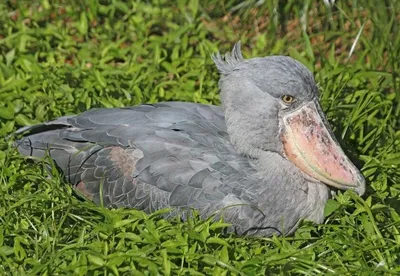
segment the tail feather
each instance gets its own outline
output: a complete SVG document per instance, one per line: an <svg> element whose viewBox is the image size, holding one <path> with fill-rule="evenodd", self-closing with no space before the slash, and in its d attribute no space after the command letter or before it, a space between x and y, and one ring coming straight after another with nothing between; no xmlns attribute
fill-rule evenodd
<svg viewBox="0 0 400 276"><path fill-rule="evenodd" d="M76 184L80 181L82 171L81 167L85 160L102 148L101 146L88 142L80 142L70 141L62 138L60 134L64 129L62 127L61 129L49 130L33 134L30 134L16 141L16 145L17 149L22 155L29 156L39 159L47 157L53 159L58 168L62 171L69 182Z"/></svg>
<svg viewBox="0 0 400 276"><path fill-rule="evenodd" d="M64 116L52 121L47 122L29 126L26 126L18 129L18 130L14 133L18 135L21 134L28 132L31 134L43 132L48 131L54 129L58 129L68 127L72 125L68 122L68 118L76 117L72 115L73 116Z"/></svg>

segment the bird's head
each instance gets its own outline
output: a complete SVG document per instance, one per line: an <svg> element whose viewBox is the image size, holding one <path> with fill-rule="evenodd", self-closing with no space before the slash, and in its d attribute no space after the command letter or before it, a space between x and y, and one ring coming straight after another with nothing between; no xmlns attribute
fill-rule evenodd
<svg viewBox="0 0 400 276"><path fill-rule="evenodd" d="M228 131L231 141L240 153L256 158L263 152L275 152L296 166L308 181L315 182L321 182L340 189L353 189L361 196L365 190L365 180L359 171L344 153L331 130L319 103L318 96L318 90L311 72L299 62L289 57L283 56L272 56L261 58L243 59L239 42L234 47L231 54L213 56L214 61L221 75L220 83L221 99L225 114Z"/></svg>

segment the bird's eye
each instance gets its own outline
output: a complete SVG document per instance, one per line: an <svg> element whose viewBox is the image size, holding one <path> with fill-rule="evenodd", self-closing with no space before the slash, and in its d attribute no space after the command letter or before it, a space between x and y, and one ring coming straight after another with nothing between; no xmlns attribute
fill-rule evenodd
<svg viewBox="0 0 400 276"><path fill-rule="evenodd" d="M294 102L295 98L293 96L289 95L283 95L281 98L284 103L287 104L292 104Z"/></svg>

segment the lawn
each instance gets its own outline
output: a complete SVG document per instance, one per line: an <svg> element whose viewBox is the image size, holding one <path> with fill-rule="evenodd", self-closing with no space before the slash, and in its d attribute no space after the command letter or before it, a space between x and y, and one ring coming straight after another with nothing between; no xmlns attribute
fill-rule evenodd
<svg viewBox="0 0 400 276"><path fill-rule="evenodd" d="M9 0L0 2L0 275L234 275L334 274L339 275L400 275L400 1L393 0L381 1L341 1L330 7L322 1L269 0L225 1L220 0L140 1L105 0L101 1L25 1ZM219 104L218 73L210 57L211 53L229 51L238 39L242 42L245 57L281 54L298 59L313 72L320 89L322 106L343 148L367 179L367 193L361 198L351 191L339 192L325 207L326 219L322 226L304 222L294 235L289 237L248 238L224 233L225 224L221 221L201 220L195 215L187 222L163 219L160 215L165 210L149 215L136 210L106 209L79 198L55 168L51 171L45 169L49 160L34 163L19 155L13 146L14 133L17 128L98 107L117 107L174 100Z"/></svg>

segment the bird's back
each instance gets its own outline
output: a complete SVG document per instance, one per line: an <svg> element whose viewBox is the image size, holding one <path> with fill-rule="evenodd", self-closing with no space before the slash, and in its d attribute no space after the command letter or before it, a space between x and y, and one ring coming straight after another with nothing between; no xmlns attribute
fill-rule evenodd
<svg viewBox="0 0 400 276"><path fill-rule="evenodd" d="M18 132L29 132L18 143L18 149L22 154L38 157L49 155L63 172L68 182L72 183L80 193L97 203L107 206L138 208L149 212L166 207L191 207L199 209L205 214L210 214L221 206L223 200L234 203L251 202L252 198L249 182L255 181L255 170L247 158L238 154L229 141L222 111L219 107L192 103L171 102L152 105L142 105L130 108L93 109L76 116L64 117L54 121L22 129Z"/></svg>

